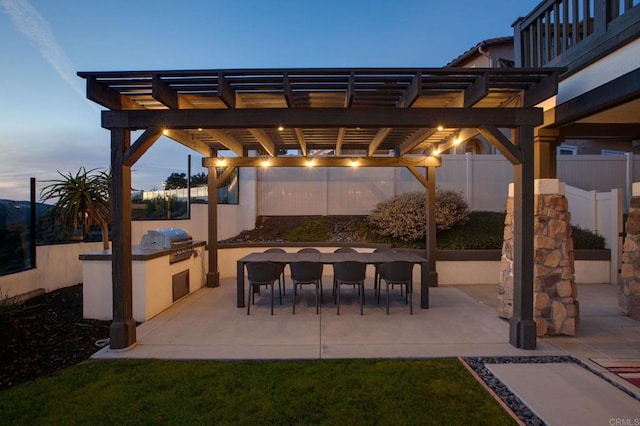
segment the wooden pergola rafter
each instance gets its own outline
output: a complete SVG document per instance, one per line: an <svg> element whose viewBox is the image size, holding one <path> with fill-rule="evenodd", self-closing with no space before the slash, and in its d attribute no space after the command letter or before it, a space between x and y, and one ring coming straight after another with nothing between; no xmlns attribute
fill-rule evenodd
<svg viewBox="0 0 640 426"><path fill-rule="evenodd" d="M102 126L110 130L113 180L113 263L114 319L111 329L111 348L123 348L135 343L135 323L132 317L131 237L130 204L131 167L158 138L164 135L200 153L209 172L209 260L208 285L217 286L217 186L236 167L255 167L265 156L274 167L309 167L309 160L319 167L352 167L355 158L360 167L405 167L425 186L429 205L427 251L431 284L437 285L435 266L435 215L432 201L435 197L435 169L440 160L427 154L442 152L481 133L514 165L515 197L515 297L510 342L519 348L535 348L535 325L532 312L533 246L533 128L543 122L542 111L534 105L556 94L559 69L395 68L311 69L243 69L219 70L78 72L87 81L87 97L107 109L102 114ZM133 130L145 130L133 144L130 138ZM221 165L219 155L227 152L226 164ZM227 167L221 176L217 176L218 167ZM298 156L281 154L296 151Z"/></svg>

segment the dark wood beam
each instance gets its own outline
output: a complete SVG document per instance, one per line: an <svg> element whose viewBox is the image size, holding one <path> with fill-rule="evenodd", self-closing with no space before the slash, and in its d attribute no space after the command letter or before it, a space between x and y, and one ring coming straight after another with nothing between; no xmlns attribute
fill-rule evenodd
<svg viewBox="0 0 640 426"><path fill-rule="evenodd" d="M295 132L300 148L302 155L305 156L307 155L307 147L306 142L302 129L298 128L295 128Z"/></svg>
<svg viewBox="0 0 640 426"><path fill-rule="evenodd" d="M577 122L559 128L560 139L598 138L640 139L640 123L581 123Z"/></svg>
<svg viewBox="0 0 640 426"><path fill-rule="evenodd" d="M377 134L375 136L369 144L368 152L368 156L373 156L377 150L380 145L389 134L393 130L390 128L383 128L378 130Z"/></svg>
<svg viewBox="0 0 640 426"><path fill-rule="evenodd" d="M294 95L292 90L291 87L289 78L288 73L285 73L283 79L283 89L284 95L287 105L288 108L292 108L295 107Z"/></svg>
<svg viewBox="0 0 640 426"><path fill-rule="evenodd" d="M411 84L407 88L404 93L397 106L401 108L408 108L412 106L420 95L422 88L422 73L418 72L413 78Z"/></svg>
<svg viewBox="0 0 640 426"><path fill-rule="evenodd" d="M150 128L145 131L124 154L123 164L130 167L134 165L162 134L162 129L158 128Z"/></svg>
<svg viewBox="0 0 640 426"><path fill-rule="evenodd" d="M545 77L539 82L532 87L526 90L524 94L524 107L532 107L556 95L557 94L558 80L559 72L556 71Z"/></svg>
<svg viewBox="0 0 640 426"><path fill-rule="evenodd" d="M478 127L479 132L500 152L514 165L520 164L522 161L520 149L515 145L503 134L494 126L485 125L485 126Z"/></svg>
<svg viewBox="0 0 640 426"><path fill-rule="evenodd" d="M428 190L429 186L428 180L427 179L416 167L409 165L410 166L406 166L406 167L413 176L422 184L424 188Z"/></svg>
<svg viewBox="0 0 640 426"><path fill-rule="evenodd" d="M208 157L212 155L211 149L207 144L196 139L189 133L183 130L171 129L164 129L162 133L165 136L176 141L185 146L197 152L206 157Z"/></svg>
<svg viewBox="0 0 640 426"><path fill-rule="evenodd" d="M255 128L248 129L248 130L265 150L269 155L275 157L277 153L276 154L275 144L263 129Z"/></svg>
<svg viewBox="0 0 640 426"><path fill-rule="evenodd" d="M423 129L420 129L414 133L402 143L399 147L399 151L400 155L404 155L408 153L430 136L437 131L437 128L427 128Z"/></svg>
<svg viewBox="0 0 640 426"><path fill-rule="evenodd" d="M473 83L464 90L463 107L465 108L469 108L476 104L484 98L489 92L489 83L488 76L486 73L482 75L477 77Z"/></svg>
<svg viewBox="0 0 640 426"><path fill-rule="evenodd" d="M236 108L236 96L235 92L231 87L228 81L224 76L223 73L218 73L218 86L216 94L228 108L232 109Z"/></svg>
<svg viewBox="0 0 640 426"><path fill-rule="evenodd" d="M310 158L296 157L224 157L224 163L222 163L220 158L204 158L202 162L203 167L219 167L223 164L231 167L309 167L307 161L312 158L314 167L406 167L410 166L415 167L437 167L441 166L441 159L435 157L419 156L406 156L404 157L315 157Z"/></svg>
<svg viewBox="0 0 640 426"><path fill-rule="evenodd" d="M221 188L224 184L224 183L231 175L236 169L236 167L234 166L229 166L231 167L226 167L224 171L221 175L217 177L216 184L216 188Z"/></svg>
<svg viewBox="0 0 640 426"><path fill-rule="evenodd" d="M524 125L537 126L542 124L543 114L541 108L350 108L299 108L295 109L277 108L249 108L245 109L179 110L109 111L102 111L102 126L109 129L118 127L134 129L142 129L150 127L181 128L275 128L281 125L286 127L335 128L345 127L380 128L386 127L393 128L419 128L436 127L444 123L447 127L480 127L484 125L499 127L516 127Z"/></svg>
<svg viewBox="0 0 640 426"><path fill-rule="evenodd" d="M616 106L637 98L640 96L640 68L639 68L604 84L570 100L556 106L554 110L554 120L551 124L555 127L561 126L584 118L588 116Z"/></svg>
<svg viewBox="0 0 640 426"><path fill-rule="evenodd" d="M152 97L166 106L171 109L179 109L178 93L162 80L158 74L154 74L152 82Z"/></svg>
<svg viewBox="0 0 640 426"><path fill-rule="evenodd" d="M346 92L345 95L345 100L344 107L346 108L350 108L352 104L353 98L353 90L355 78L353 71L349 75L348 87Z"/></svg>
<svg viewBox="0 0 640 426"><path fill-rule="evenodd" d="M124 96L121 96L119 92L97 81L95 77L89 77L87 80L87 98L103 106L112 110L139 110L144 108L142 106Z"/></svg>
<svg viewBox="0 0 640 426"><path fill-rule="evenodd" d="M342 146L346 132L346 128L342 127L338 130L338 136L337 136L335 152L335 156L340 156L341 152Z"/></svg>
<svg viewBox="0 0 640 426"><path fill-rule="evenodd" d="M203 132L214 138L228 149L235 153L236 155L243 156L243 145L239 142L232 136L222 130L216 129L203 129Z"/></svg>
<svg viewBox="0 0 640 426"><path fill-rule="evenodd" d="M228 149L240 156L244 155L243 154L243 147L234 137L223 131L218 129L202 129L202 131L218 141ZM192 109L197 109L193 104L186 99L182 99L181 103L183 108Z"/></svg>
<svg viewBox="0 0 640 426"><path fill-rule="evenodd" d="M438 154L442 154L454 147L463 143L476 136L480 134L480 132L478 129L468 128L464 128L445 139L443 143L437 146Z"/></svg>

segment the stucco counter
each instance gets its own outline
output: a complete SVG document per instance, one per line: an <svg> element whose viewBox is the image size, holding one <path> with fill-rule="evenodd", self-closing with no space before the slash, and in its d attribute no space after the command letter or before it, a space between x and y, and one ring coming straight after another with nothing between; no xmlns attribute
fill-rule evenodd
<svg viewBox="0 0 640 426"><path fill-rule="evenodd" d="M133 319L139 322L143 322L155 316L189 293L205 285L205 241L193 242L193 255L187 259L173 263L169 261L170 250L158 250L144 249L139 246L132 247L132 279ZM111 250L83 253L78 257L82 262L83 288L83 316L90 319L109 320L113 319L113 303Z"/></svg>

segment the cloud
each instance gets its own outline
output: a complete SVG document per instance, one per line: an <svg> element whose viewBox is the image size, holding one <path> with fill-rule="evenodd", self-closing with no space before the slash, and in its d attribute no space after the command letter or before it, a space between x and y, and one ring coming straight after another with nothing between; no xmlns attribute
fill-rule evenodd
<svg viewBox="0 0 640 426"><path fill-rule="evenodd" d="M49 63L62 79L75 91L84 98L85 96L84 89L80 81L76 79L75 67L58 44L51 28L47 21L42 17L28 1L24 0L0 0L0 4L7 12L18 29L37 47L41 54Z"/></svg>

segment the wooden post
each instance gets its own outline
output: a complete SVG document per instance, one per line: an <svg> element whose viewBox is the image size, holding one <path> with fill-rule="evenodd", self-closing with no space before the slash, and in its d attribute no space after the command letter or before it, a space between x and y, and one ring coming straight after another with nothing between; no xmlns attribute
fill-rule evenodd
<svg viewBox="0 0 640 426"><path fill-rule="evenodd" d="M534 179L544 179L549 178L553 179L557 178L557 147L559 144L559 131L546 129L536 129L534 135L533 141L534 151L534 162L535 166Z"/></svg>
<svg viewBox="0 0 640 426"><path fill-rule="evenodd" d="M427 256L429 267L429 287L438 287L438 275L436 269L436 211L435 207L436 193L436 179L435 175L436 171L436 167L427 167L427 178L428 182L427 193L427 212L426 216L427 226L427 235L426 240Z"/></svg>
<svg viewBox="0 0 640 426"><path fill-rule="evenodd" d="M220 283L219 278L217 244L217 200L217 170L215 166L208 166L208 177L207 181L208 187L208 262L207 287L218 287Z"/></svg>
<svg viewBox="0 0 640 426"><path fill-rule="evenodd" d="M518 129L518 138L521 155L521 163L514 165L514 266L514 288L513 315L510 320L510 343L517 348L526 349L536 349L536 325L533 318L533 260L534 206L534 173L533 128L529 126L523 126Z"/></svg>
<svg viewBox="0 0 640 426"><path fill-rule="evenodd" d="M136 342L136 324L133 318L132 289L132 252L131 229L131 167L124 164L124 154L130 146L130 130L122 128L113 128L111 132L112 212L112 272L113 294L113 321L110 327L110 349L122 349L130 346Z"/></svg>

